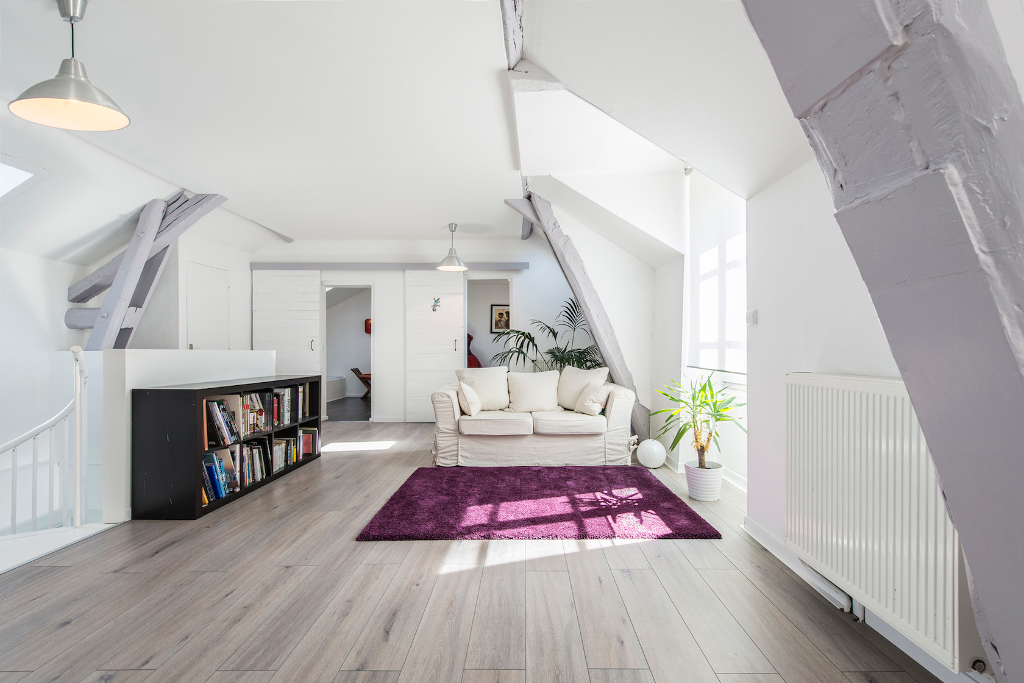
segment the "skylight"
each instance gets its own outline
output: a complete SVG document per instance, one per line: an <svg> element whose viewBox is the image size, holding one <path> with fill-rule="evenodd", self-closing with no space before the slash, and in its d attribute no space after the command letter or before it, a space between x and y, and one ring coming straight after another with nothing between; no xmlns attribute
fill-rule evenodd
<svg viewBox="0 0 1024 683"><path fill-rule="evenodd" d="M33 173L11 166L5 163L0 162L0 196L4 196L9 192L33 177Z"/></svg>

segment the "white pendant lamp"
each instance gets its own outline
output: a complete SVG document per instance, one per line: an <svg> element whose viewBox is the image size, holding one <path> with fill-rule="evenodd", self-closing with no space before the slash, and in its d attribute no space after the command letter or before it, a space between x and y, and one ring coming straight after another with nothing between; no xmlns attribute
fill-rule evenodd
<svg viewBox="0 0 1024 683"><path fill-rule="evenodd" d="M74 25L83 19L88 0L56 0L61 18L71 24L71 58L63 60L57 75L51 79L37 84L28 89L9 105L9 109L14 115L31 122L51 127L79 131L111 131L121 129L129 125L130 120L112 99L88 80L84 64L74 57Z"/></svg>
<svg viewBox="0 0 1024 683"><path fill-rule="evenodd" d="M469 270L462 260L458 256L454 247L454 236L457 226L455 223L450 223L448 227L452 236L452 245L447 256L441 261L437 267L438 270L456 272Z"/></svg>

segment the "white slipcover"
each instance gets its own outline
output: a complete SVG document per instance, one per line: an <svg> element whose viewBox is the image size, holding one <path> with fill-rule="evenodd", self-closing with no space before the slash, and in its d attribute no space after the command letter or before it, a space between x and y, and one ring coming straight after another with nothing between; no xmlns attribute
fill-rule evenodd
<svg viewBox="0 0 1024 683"><path fill-rule="evenodd" d="M585 434L604 434L607 430L607 419L602 415L594 416L564 410L562 411L533 412L533 433L538 434L564 435Z"/></svg>
<svg viewBox="0 0 1024 683"><path fill-rule="evenodd" d="M487 435L498 436L527 435L533 433L533 419L531 413L518 413L499 411L481 411L475 415L462 415L459 420L459 433L466 435Z"/></svg>
<svg viewBox="0 0 1024 683"><path fill-rule="evenodd" d="M486 427L470 424L467 434L463 421L479 420L486 410L473 417L463 415L458 401L456 385L443 387L431 396L435 417L435 435L434 444L435 464L443 466L568 465L629 465L628 443L630 435L630 420L635 397L633 392L617 385L611 385L611 391L603 416L586 416L566 411L551 411L564 415L577 417L558 418L547 412L530 414L501 412L510 416L520 415L531 421L531 432L519 435L479 433ZM584 430L583 423L568 422L579 418L604 420L604 433L564 433L568 429ZM491 425L485 429L498 428L497 420L509 420L511 424L525 425L525 419L491 418ZM539 433L535 426L539 415L542 423L541 431L560 429L563 433ZM566 424L556 427L554 420L564 419ZM502 421L501 427L507 429L511 426Z"/></svg>

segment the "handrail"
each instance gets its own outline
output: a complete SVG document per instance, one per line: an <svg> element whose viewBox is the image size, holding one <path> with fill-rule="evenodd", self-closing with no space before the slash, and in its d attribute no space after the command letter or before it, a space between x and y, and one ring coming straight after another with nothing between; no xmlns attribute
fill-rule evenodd
<svg viewBox="0 0 1024 683"><path fill-rule="evenodd" d="M43 424L16 438L0 446L0 454L16 448L45 431L55 426L73 411L75 402L73 397L66 406L56 415Z"/></svg>
<svg viewBox="0 0 1024 683"><path fill-rule="evenodd" d="M11 465L10 534L18 534L19 449L31 442L31 494L31 530L36 531L42 517L46 529L54 526L55 501L58 505L61 526L67 526L69 492L73 491L72 521L76 528L82 524L84 496L83 483L83 462L85 435L83 384L88 376L81 347L76 346L71 349L74 360L74 395L71 401L53 417L22 435L0 446L0 455L10 454ZM41 516L38 508L40 488L40 467L41 447L45 447L45 462L43 475L46 479L45 499L48 511ZM69 423L74 412L74 434L73 471L69 474ZM62 424L63 447L58 452L57 430Z"/></svg>

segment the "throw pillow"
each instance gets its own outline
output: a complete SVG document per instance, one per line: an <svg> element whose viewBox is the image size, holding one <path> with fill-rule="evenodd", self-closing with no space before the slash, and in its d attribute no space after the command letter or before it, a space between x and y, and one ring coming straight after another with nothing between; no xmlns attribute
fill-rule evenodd
<svg viewBox="0 0 1024 683"><path fill-rule="evenodd" d="M575 412L594 416L599 415L605 407L613 385L609 384L591 384L582 391L579 399L574 409Z"/></svg>
<svg viewBox="0 0 1024 683"><path fill-rule="evenodd" d="M508 368L504 366L487 368L470 368L456 370L458 381L466 384L475 390L481 401L481 410L487 411L496 410L503 410L509 406L509 395L507 379Z"/></svg>
<svg viewBox="0 0 1024 683"><path fill-rule="evenodd" d="M559 405L567 410L574 410L584 389L591 384L604 384L607 380L609 371L607 367L589 370L582 370L568 365L563 370L559 378L557 392Z"/></svg>
<svg viewBox="0 0 1024 683"><path fill-rule="evenodd" d="M474 416L481 411L481 401L479 396L475 390L464 382L460 382L460 387L457 393L460 406L463 412L468 415Z"/></svg>
<svg viewBox="0 0 1024 683"><path fill-rule="evenodd" d="M531 412L556 410L558 406L557 390L559 377L558 371L548 371L535 373L517 372L508 374L508 384L510 401L509 406L509 412Z"/></svg>

